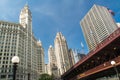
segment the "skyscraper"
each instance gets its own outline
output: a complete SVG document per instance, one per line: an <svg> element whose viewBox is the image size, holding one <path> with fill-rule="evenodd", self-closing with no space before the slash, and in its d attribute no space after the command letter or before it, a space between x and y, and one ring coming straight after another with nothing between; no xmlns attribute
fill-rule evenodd
<svg viewBox="0 0 120 80"><path fill-rule="evenodd" d="M44 69L43 71L44 65L44 51L40 42L37 41L32 32L32 18L31 13L29 9L28 5L25 5L23 9L21 11L19 19L20 23L11 23L13 22L0 21L0 80L12 80L13 73L12 72L12 67L11 58L16 55L19 56L20 60L20 63L18 64L17 75L17 80L28 80L28 73L30 76L30 80L37 80L40 74L40 73L44 73ZM42 65L42 68L38 66L41 65ZM40 60L41 58L42 60L42 61ZM40 70L41 69L43 70Z"/></svg>
<svg viewBox="0 0 120 80"><path fill-rule="evenodd" d="M51 70L48 70L50 75L54 75L54 77L58 77L58 70L57 65L55 52L53 47L51 46L53 45L50 45L48 51L49 63L48 62L49 68Z"/></svg>
<svg viewBox="0 0 120 80"><path fill-rule="evenodd" d="M41 74L45 73L45 69L44 56L44 49L43 49L41 41L39 41L41 40L37 41L37 59L36 57L37 61L38 66L37 64L38 68L38 73Z"/></svg>
<svg viewBox="0 0 120 80"><path fill-rule="evenodd" d="M54 41L55 53L57 61L57 65L59 73L59 75L60 75L67 71L70 67L70 63L68 53L68 46L65 38L62 34L61 32L58 32Z"/></svg>
<svg viewBox="0 0 120 80"><path fill-rule="evenodd" d="M109 11L111 10L107 10L109 9L103 6L95 5L90 9L90 10L81 21L80 23L82 28L83 34L84 32L84 36L86 39L86 41L88 45L89 49L90 50L94 49L97 45L97 44L101 42L106 38L118 28L118 27L114 21L110 12Z"/></svg>
<svg viewBox="0 0 120 80"><path fill-rule="evenodd" d="M26 59L26 63L25 66L27 67L24 67L28 69L28 73L31 73L31 70L34 69L32 68L36 66L32 65L32 60L33 62L32 57L33 56L32 53L33 53L32 50L32 36L33 38L32 33L32 18L31 11L29 9L28 5L26 4L23 9L22 9L20 13L19 22L26 30L26 42L25 40L26 44L25 46L26 50L25 48L26 56L25 55Z"/></svg>
<svg viewBox="0 0 120 80"><path fill-rule="evenodd" d="M76 63L82 59L82 58L86 56L83 49L74 49L73 52L75 60L75 64Z"/></svg>
<svg viewBox="0 0 120 80"><path fill-rule="evenodd" d="M116 23L119 28L120 28L120 23Z"/></svg>
<svg viewBox="0 0 120 80"><path fill-rule="evenodd" d="M70 63L70 67L72 67L75 63L74 53L72 49L69 49L68 52L69 59Z"/></svg>
<svg viewBox="0 0 120 80"><path fill-rule="evenodd" d="M50 73L48 72L49 70L48 64L45 64L45 73L48 74Z"/></svg>

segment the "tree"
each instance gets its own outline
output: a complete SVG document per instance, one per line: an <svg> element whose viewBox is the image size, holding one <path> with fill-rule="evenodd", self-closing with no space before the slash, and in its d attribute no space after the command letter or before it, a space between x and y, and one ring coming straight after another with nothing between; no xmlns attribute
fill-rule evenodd
<svg viewBox="0 0 120 80"><path fill-rule="evenodd" d="M52 76L48 74L41 74L41 75L39 79L40 80L53 80L53 76Z"/></svg>

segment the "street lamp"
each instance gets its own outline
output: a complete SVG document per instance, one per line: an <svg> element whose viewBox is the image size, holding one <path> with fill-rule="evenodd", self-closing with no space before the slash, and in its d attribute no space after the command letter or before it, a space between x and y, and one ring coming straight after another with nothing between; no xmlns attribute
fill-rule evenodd
<svg viewBox="0 0 120 80"><path fill-rule="evenodd" d="M120 77L118 71L116 67L116 62L115 61L111 61L111 65L115 68L114 69L116 72L118 79L120 80Z"/></svg>
<svg viewBox="0 0 120 80"><path fill-rule="evenodd" d="M28 80L30 80L30 73L28 73Z"/></svg>
<svg viewBox="0 0 120 80"><path fill-rule="evenodd" d="M17 79L16 78L16 75L17 65L19 62L19 57L18 56L14 56L12 57L13 69L13 80Z"/></svg>

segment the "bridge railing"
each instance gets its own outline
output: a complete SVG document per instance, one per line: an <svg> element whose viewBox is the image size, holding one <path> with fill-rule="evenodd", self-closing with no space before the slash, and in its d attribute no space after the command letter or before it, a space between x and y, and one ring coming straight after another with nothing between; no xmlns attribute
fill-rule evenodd
<svg viewBox="0 0 120 80"><path fill-rule="evenodd" d="M96 46L96 48L92 50L84 57L77 63L74 65L74 69L75 68L84 62L92 56L102 49L107 45L109 44L119 36L120 36L120 28L119 28L111 34L104 40Z"/></svg>
<svg viewBox="0 0 120 80"><path fill-rule="evenodd" d="M111 61L114 60L116 62L116 66L120 65L120 61L118 60L120 60L120 56L117 57L107 62L105 62L102 64L96 67L89 70L78 75L77 74L77 79L78 79L91 75L101 71L103 71L113 67L113 65L111 65Z"/></svg>

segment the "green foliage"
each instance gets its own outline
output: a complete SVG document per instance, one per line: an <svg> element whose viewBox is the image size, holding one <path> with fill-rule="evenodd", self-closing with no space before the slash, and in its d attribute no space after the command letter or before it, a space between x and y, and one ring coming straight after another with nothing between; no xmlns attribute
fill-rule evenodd
<svg viewBox="0 0 120 80"><path fill-rule="evenodd" d="M41 75L39 79L40 80L53 80L53 76L52 76L48 74L41 74Z"/></svg>

